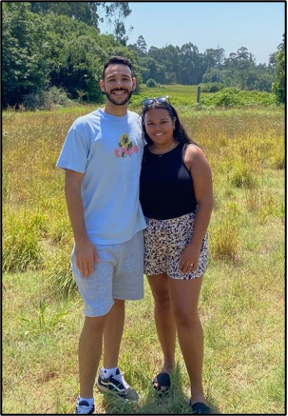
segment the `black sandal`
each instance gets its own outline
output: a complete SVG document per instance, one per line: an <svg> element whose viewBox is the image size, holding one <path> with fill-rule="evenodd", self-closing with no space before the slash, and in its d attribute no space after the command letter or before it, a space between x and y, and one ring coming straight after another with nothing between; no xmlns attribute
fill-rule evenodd
<svg viewBox="0 0 288 416"><path fill-rule="evenodd" d="M211 414L211 409L205 404L201 402L197 402L192 405L190 400L190 402L191 406L193 415L194 414Z"/></svg>
<svg viewBox="0 0 288 416"><path fill-rule="evenodd" d="M162 372L163 373L159 373L154 379L152 383L155 390L156 390L162 395L164 395L168 393L170 386L171 383L169 374L168 373Z"/></svg>

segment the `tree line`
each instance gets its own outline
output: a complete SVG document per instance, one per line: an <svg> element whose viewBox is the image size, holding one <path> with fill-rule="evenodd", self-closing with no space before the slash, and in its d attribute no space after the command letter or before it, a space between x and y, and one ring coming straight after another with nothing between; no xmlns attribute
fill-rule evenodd
<svg viewBox="0 0 288 416"><path fill-rule="evenodd" d="M146 83L150 78L161 84L177 83L182 84L197 85L201 83L217 83L227 87L233 87L248 90L255 90L271 92L276 72L276 60L277 52L270 54L269 64L256 64L254 55L245 47L241 47L234 53L230 53L226 59L225 54L224 48L211 49L206 49L204 53L200 53L196 45L190 42L181 47L169 45L162 48L151 47L148 51L144 36L139 36L137 43L128 46L138 54L143 82ZM279 46L280 50L284 48L284 43Z"/></svg>
<svg viewBox="0 0 288 416"><path fill-rule="evenodd" d="M98 2L2 2L2 107L19 105L32 95L36 95L52 87L62 89L73 99L81 98L90 101L100 100L102 96L98 84L104 62L114 53L127 55L137 65L137 56L124 46L125 42L124 30L119 22L119 15L128 15L127 2L117 3ZM110 19L115 22L115 35L101 35L98 28L101 18L99 14L100 3L107 5L103 11L104 16L108 14Z"/></svg>
<svg viewBox="0 0 288 416"><path fill-rule="evenodd" d="M101 101L102 95L98 85L104 63L112 54L123 54L133 62L139 83L152 79L161 84L179 83L185 85L197 85L201 83L218 83L243 89L254 89L270 91L273 83L285 92L285 58L284 42L279 46L279 50L270 56L269 65L256 64L253 56L244 46L225 59L225 52L222 48L208 49L202 54L193 43L188 43L180 47L169 45L162 48L151 47L148 51L144 37L140 36L135 45L127 44L128 38L124 22L125 18L131 13L128 2L2 2L2 108L9 106L18 106L22 103L26 103L52 90L56 95L64 92L72 99L91 101ZM114 28L113 34L109 35L100 34L99 23L107 18Z"/></svg>

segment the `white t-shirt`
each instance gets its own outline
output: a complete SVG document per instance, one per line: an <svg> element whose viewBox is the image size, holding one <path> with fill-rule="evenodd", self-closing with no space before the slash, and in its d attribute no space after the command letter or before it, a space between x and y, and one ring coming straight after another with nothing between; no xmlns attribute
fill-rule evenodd
<svg viewBox="0 0 288 416"><path fill-rule="evenodd" d="M146 225L139 200L139 180L144 146L141 133L141 121L138 114L128 111L126 115L122 117L113 116L98 109L91 113L78 118L73 124L69 130L56 166L63 169L68 169L83 173L82 193L85 223L88 236L94 244L118 244L130 240L137 231L145 229Z"/></svg>

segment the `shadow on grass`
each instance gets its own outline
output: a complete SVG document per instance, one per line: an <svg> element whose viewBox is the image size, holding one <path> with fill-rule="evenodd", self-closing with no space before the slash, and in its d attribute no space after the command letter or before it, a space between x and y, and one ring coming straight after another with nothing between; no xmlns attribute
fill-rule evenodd
<svg viewBox="0 0 288 416"><path fill-rule="evenodd" d="M103 401L103 407L105 408L106 414L146 414L144 415L152 414L156 415L165 414L174 414L178 415L185 414L192 414L191 408L189 402L191 397L188 397L183 393L180 370L179 366L177 366L173 374L171 374L171 389L166 395L161 397L158 392L154 390L151 380L147 385L147 378L139 374L139 378L142 386L143 386L139 403L134 403L109 395L105 395ZM213 403L213 398L208 401L212 414L221 414L219 410Z"/></svg>

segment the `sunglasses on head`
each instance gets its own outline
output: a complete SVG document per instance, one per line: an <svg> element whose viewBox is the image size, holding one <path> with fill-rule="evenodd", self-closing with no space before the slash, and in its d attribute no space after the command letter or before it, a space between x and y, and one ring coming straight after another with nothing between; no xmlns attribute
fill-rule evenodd
<svg viewBox="0 0 288 416"><path fill-rule="evenodd" d="M151 98L145 99L142 101L141 102L144 108L151 106L154 102L159 103L157 104L162 104L166 103L170 104L169 101L169 96L163 96L165 97Z"/></svg>

